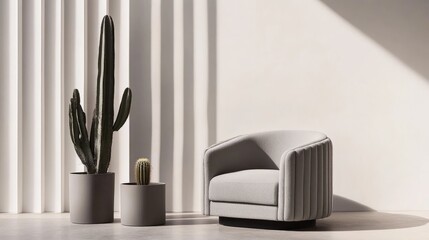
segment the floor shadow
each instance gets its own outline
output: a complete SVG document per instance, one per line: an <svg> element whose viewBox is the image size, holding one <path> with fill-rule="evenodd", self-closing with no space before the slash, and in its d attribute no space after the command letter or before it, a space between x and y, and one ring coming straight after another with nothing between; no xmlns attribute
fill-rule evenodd
<svg viewBox="0 0 429 240"><path fill-rule="evenodd" d="M219 222L217 217L209 217L199 214L186 214L182 215L171 215L167 216L166 223L166 225L199 225L214 224L218 224Z"/></svg>
<svg viewBox="0 0 429 240"><path fill-rule="evenodd" d="M165 225L199 225L214 224L218 224L218 219L167 219Z"/></svg>
<svg viewBox="0 0 429 240"><path fill-rule="evenodd" d="M166 225L197 225L214 224L218 224L218 221L219 222L217 217L211 217L207 216L197 213L181 213L179 214L167 214L166 219Z"/></svg>
<svg viewBox="0 0 429 240"><path fill-rule="evenodd" d="M201 214L197 214L197 213L195 214L185 214L171 215L167 215L166 219L177 219L194 218L204 218L205 216Z"/></svg>
<svg viewBox="0 0 429 240"><path fill-rule="evenodd" d="M397 229L416 227L427 224L429 220L425 218L418 216L403 214L398 214L378 212L337 212L325 219L318 220L315 227L301 230L302 231L353 231L374 230Z"/></svg>
<svg viewBox="0 0 429 240"><path fill-rule="evenodd" d="M376 1L368 0L320 0L327 6L358 29L394 55L405 64L427 79L429 79L429 48L426 46L429 41L429 32L427 28L429 21L428 15L429 11L429 1L423 1L413 0L409 1L397 0L380 0Z"/></svg>
<svg viewBox="0 0 429 240"><path fill-rule="evenodd" d="M333 211L336 212L362 212L375 211L375 210L367 206L355 201L338 195L334 195L333 198Z"/></svg>

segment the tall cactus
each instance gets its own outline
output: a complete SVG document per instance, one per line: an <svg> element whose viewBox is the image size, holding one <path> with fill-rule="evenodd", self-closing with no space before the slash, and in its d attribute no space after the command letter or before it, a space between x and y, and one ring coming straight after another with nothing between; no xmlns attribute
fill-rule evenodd
<svg viewBox="0 0 429 240"><path fill-rule="evenodd" d="M131 90L127 87L124 91L118 113L115 122L113 122L114 114L114 89L115 85L114 72L115 55L114 48L114 26L113 19L107 15L103 17L100 34L98 62L97 88L96 105L92 121L90 134L88 137L88 132L86 128L86 116L80 104L80 99L79 92L76 88L70 101L69 112L69 121L71 138L77 153L82 162L86 167L88 173L106 173L110 163L113 131L118 131L127 120L131 106L132 94Z"/></svg>
<svg viewBox="0 0 429 240"><path fill-rule="evenodd" d="M149 160L145 158L141 158L136 161L135 168L135 175L136 183L139 185L148 185L150 182L150 173L151 165Z"/></svg>

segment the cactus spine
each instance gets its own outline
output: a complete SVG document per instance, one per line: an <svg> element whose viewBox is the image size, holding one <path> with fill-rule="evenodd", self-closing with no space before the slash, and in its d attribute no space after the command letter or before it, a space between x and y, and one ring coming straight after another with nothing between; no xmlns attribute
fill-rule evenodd
<svg viewBox="0 0 429 240"><path fill-rule="evenodd" d="M115 122L113 122L114 116L114 88L115 84L114 73L115 52L114 51L114 25L113 20L110 16L106 15L103 19L101 27L99 45L96 105L92 121L90 134L88 137L88 132L86 128L86 116L80 104L80 99L79 92L76 88L70 101L69 112L69 121L71 138L78 156L86 167L88 173L106 173L110 163L113 131L118 131L126 121L128 117L131 105L132 94L129 88L125 89Z"/></svg>
<svg viewBox="0 0 429 240"><path fill-rule="evenodd" d="M136 161L135 168L135 176L137 185L148 185L150 182L150 176L151 164L149 160L145 158L141 158Z"/></svg>

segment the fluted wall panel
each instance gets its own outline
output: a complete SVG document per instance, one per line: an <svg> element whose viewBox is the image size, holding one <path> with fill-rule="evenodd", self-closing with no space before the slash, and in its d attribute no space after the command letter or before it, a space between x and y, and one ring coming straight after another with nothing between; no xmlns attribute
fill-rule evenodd
<svg viewBox="0 0 429 240"><path fill-rule="evenodd" d="M208 114L209 70L213 69L208 62L209 36L209 23L216 20L215 15L208 19L209 6L206 1L184 0L176 1L142 0L0 0L0 109L2 109L0 129L0 212L61 212L69 210L68 197L68 173L84 170L70 140L68 126L68 105L73 89L79 89L87 119L91 119L95 105L99 30L102 18L107 13L115 20L115 43L116 51L115 74L116 83L115 94L115 111L117 111L123 90L130 85L134 94L130 119L114 136L110 171L116 172L115 193L115 210L119 210L119 187L121 182L133 181L132 169L136 158L149 157L153 163L152 181L161 181L167 183L167 210L172 211L200 211L200 197L201 158L203 149L214 139L208 132Z"/></svg>

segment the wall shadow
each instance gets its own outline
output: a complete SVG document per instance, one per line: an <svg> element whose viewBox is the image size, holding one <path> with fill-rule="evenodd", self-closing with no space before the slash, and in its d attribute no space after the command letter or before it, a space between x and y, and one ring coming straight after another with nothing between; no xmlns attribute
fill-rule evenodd
<svg viewBox="0 0 429 240"><path fill-rule="evenodd" d="M130 72L130 88L134 91L132 108L130 112L130 167L129 171L130 175L130 179L134 179L134 164L135 160L141 157L146 157L150 158L151 154L152 122L152 106L151 83L151 0L132 0L130 3L130 57L129 66Z"/></svg>
<svg viewBox="0 0 429 240"><path fill-rule="evenodd" d="M9 1L0 1L0 32L4 33L4 36L0 37L0 105L2 110L2 114L0 114L0 135L0 151L3 155L3 158L8 159L10 154L9 139L9 124L10 118L9 116L10 106L9 102L11 97L9 95L10 84L9 75L9 38L5 36L10 31L9 26ZM7 193L9 193L9 165L8 161L0 160L0 191L4 197L0 197L0 212L8 212L9 209L8 204Z"/></svg>
<svg viewBox="0 0 429 240"><path fill-rule="evenodd" d="M208 127L208 142L209 146L217 142L217 0L208 0L207 4L208 18L208 83L208 103L207 107Z"/></svg>
<svg viewBox="0 0 429 240"><path fill-rule="evenodd" d="M133 166L135 160L140 157L151 157L152 125L152 108L157 107L153 105L158 103L152 101L151 86L151 65L160 64L160 141L159 169L154 170L160 172L159 181L166 183L166 204L167 210L197 211L201 209L194 209L200 203L195 201L195 195L199 189L195 189L194 182L202 180L195 177L195 169L202 160L195 157L196 148L195 135L195 113L194 104L200 99L195 99L195 63L194 56L195 52L194 11L195 0L183 0L183 7L183 95L183 138L179 140L183 142L182 167L182 181L174 182L175 173L174 162L182 159L174 159L175 137L174 129L175 121L180 120L175 118L175 106L174 69L179 66L174 65L175 38L174 33L174 0L162 0L160 8L161 54L159 63L151 62L151 0L131 0L130 5L130 87L137 93L133 95L133 103L130 119L130 178L134 178ZM208 72L207 103L208 131L207 140L210 145L217 141L216 131L217 125L216 119L217 99L217 0L208 0L207 10L208 58ZM173 199L173 189L181 191L181 199ZM175 206L173 210L173 203L181 202L181 206Z"/></svg>
<svg viewBox="0 0 429 240"><path fill-rule="evenodd" d="M427 28L429 21L428 15L429 11L429 1L421 1L415 0L411 1L393 0L377 0L379 1L363 0L359 1L353 0L320 0L323 3L366 35L382 46L405 64L427 79L429 79L429 48L426 46L429 41L429 32Z"/></svg>
<svg viewBox="0 0 429 240"><path fill-rule="evenodd" d="M195 102L194 89L195 84L194 79L194 4L194 0L184 0L183 12L184 20L184 112L184 124L183 153L183 164L182 204L182 211L194 211L200 209L195 209L194 194L195 194L194 181L198 181L201 179L195 179L195 175L194 170L195 164L200 162L200 159L195 159L195 124L194 120L195 116L194 103ZM207 100L207 130L208 144L211 145L217 142L217 50L217 0L208 0L207 10L208 50L208 77Z"/></svg>
<svg viewBox="0 0 429 240"><path fill-rule="evenodd" d="M161 140L160 153L160 181L166 183L166 205L168 211L173 205L173 189L181 186L173 183L174 148L174 4L173 0L163 0L161 3L161 100L161 125L160 136Z"/></svg>
<svg viewBox="0 0 429 240"><path fill-rule="evenodd" d="M75 4L71 1L64 1L64 9L69 9L64 12L64 85L64 95L63 108L65 109L65 113L68 114L69 105L73 90L75 87L75 80L76 76L75 63L76 59L74 45L75 47L75 34L74 30L76 27L74 19L76 13ZM69 211L69 190L68 192L69 181L68 174L76 170L76 162L77 156L70 137L65 136L64 141L64 167L63 171L64 177L64 181L63 186L66 186L64 190L64 211ZM65 115L63 123L66 128L64 133L68 134L69 119L67 115Z"/></svg>
<svg viewBox="0 0 429 240"><path fill-rule="evenodd" d="M184 0L183 12L184 20L183 26L184 28L184 92L184 114L183 125L184 123L183 140L183 160L182 189L182 211L192 211L194 207L194 167L195 138L194 105L194 26L194 9L193 0Z"/></svg>

